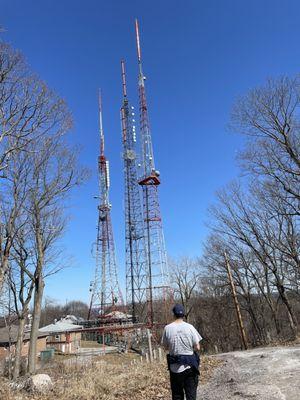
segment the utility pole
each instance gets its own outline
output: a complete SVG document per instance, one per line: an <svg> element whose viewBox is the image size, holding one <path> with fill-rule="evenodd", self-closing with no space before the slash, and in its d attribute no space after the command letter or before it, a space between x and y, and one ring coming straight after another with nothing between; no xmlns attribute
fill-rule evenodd
<svg viewBox="0 0 300 400"><path fill-rule="evenodd" d="M229 281L231 287L232 295L236 311L238 324L239 326L242 343L245 350L249 349L248 348L247 340L243 322L239 304L238 300L235 286L232 275L231 268L226 250L224 253L225 263L228 275Z"/></svg>

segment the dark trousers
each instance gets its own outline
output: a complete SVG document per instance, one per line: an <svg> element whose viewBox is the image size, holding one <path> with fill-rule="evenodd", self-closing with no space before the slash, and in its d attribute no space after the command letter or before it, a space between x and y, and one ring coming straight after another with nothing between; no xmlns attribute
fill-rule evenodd
<svg viewBox="0 0 300 400"><path fill-rule="evenodd" d="M184 371L180 373L174 373L170 372L170 379L172 394L172 400L184 400L184 393L187 400L196 400L197 396L197 389L199 378L199 376L196 371L192 368Z"/></svg>

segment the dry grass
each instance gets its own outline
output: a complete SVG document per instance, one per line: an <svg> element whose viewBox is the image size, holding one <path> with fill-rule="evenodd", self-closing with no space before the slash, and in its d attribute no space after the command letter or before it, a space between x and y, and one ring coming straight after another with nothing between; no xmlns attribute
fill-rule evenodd
<svg viewBox="0 0 300 400"><path fill-rule="evenodd" d="M54 389L46 394L42 395L30 395L24 392L14 392L8 388L6 384L0 386L0 400L27 400L31 399L40 400L108 400L116 399L121 400L150 400L169 399L170 397L168 372L164 363L154 364L141 364L139 358L133 355L107 355L85 365L78 363L72 365L68 365L63 362L56 363L55 368L49 368L42 372L49 373L54 383ZM203 357L202 361L201 376L201 383L205 382L211 374L213 369L219 362L211 358ZM136 364L132 365L132 359L136 359Z"/></svg>

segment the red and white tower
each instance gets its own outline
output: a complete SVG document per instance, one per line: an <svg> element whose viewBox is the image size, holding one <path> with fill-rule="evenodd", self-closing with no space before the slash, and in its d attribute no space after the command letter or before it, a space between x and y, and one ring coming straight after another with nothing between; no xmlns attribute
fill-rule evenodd
<svg viewBox="0 0 300 400"><path fill-rule="evenodd" d="M99 197L98 214L98 220L96 246L96 264L94 281L91 282L90 291L91 289L91 299L89 313L89 318L104 315L109 312L118 305L123 305L123 299L118 280L117 270L117 266L111 218L111 205L109 199L110 178L109 169L109 162L106 158L104 151L104 135L102 119L102 101L101 94L99 91L99 122L100 144L100 154L98 158Z"/></svg>
<svg viewBox="0 0 300 400"><path fill-rule="evenodd" d="M143 197L144 230L146 261L148 276L147 300L148 304L148 322L152 325L155 319L155 303L160 304L160 300L166 300L170 294L169 278L167 260L160 208L158 193L158 188L160 184L160 173L155 167L152 141L146 97L145 84L145 78L142 68L141 50L138 21L135 21L138 64L139 71L138 78L139 101L140 123L140 137L142 152L141 166L142 168L138 183L142 187Z"/></svg>

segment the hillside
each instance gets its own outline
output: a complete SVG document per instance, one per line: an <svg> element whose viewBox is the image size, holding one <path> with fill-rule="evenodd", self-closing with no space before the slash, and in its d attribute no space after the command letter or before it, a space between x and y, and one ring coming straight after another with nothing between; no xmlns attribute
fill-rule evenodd
<svg viewBox="0 0 300 400"><path fill-rule="evenodd" d="M95 357L93 361L82 359L64 359L57 361L44 370L38 372L48 373L54 384L53 390L43 395L31 395L23 391L16 391L9 389L8 382L0 387L0 399L11 400L27 400L31 399L40 400L111 400L113 399L124 400L132 399L137 400L153 400L166 399L170 397L168 374L165 363L150 364L140 363L140 358L132 354L125 355L121 354L117 355L107 355L103 357ZM214 368L220 363L217 359L213 359L208 357L203 357L202 364L202 383L207 382L212 374Z"/></svg>

